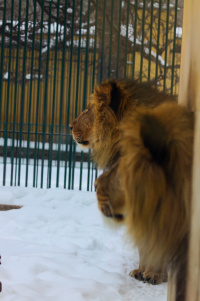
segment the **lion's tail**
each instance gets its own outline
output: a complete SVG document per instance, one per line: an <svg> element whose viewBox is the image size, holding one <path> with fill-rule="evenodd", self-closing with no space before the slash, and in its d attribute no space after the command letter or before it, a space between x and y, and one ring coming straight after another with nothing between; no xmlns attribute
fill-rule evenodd
<svg viewBox="0 0 200 301"><path fill-rule="evenodd" d="M133 236L136 244L139 248L145 250L145 255L148 261L159 268L171 260L179 262L185 251L184 250L189 227L190 197L191 181L192 152L193 138L193 116L186 109L175 104L165 103L153 109L140 109L136 112L131 113L129 117L123 121L121 126L122 136L121 142L122 154L122 159L120 165L120 169L125 190L127 211L127 223L129 231Z"/></svg>

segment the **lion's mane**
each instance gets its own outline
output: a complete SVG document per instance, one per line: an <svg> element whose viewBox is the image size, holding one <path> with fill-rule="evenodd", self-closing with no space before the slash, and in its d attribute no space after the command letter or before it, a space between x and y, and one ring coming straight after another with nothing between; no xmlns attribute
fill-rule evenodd
<svg viewBox="0 0 200 301"><path fill-rule="evenodd" d="M132 235L137 246L144 251L144 255L143 262L146 259L153 265L158 268L170 262L176 262L176 267L180 266L181 262L186 260L190 213L191 181L191 176L193 149L193 113L189 112L184 108L175 104L165 103L151 110L145 109L140 109L132 113L125 119L121 122L122 138L120 144L122 151L122 158L119 168L125 194L126 212L127 212L126 221L129 233Z"/></svg>

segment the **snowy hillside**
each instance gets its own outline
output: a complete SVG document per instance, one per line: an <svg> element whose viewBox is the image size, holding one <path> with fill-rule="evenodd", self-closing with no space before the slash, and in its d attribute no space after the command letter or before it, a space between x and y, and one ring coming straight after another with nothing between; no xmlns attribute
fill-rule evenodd
<svg viewBox="0 0 200 301"><path fill-rule="evenodd" d="M44 190L31 188L9 187L0 187L0 203L9 204L24 205L20 210L0 211L0 253L2 257L0 269L0 280L2 284L1 300L6 301L100 301L167 301L167 284L155 286L140 282L132 278L128 275L131 270L138 267L138 252L127 239L123 229L110 229L105 225L97 208L95 193L87 192L68 191L63 189L54 189Z"/></svg>

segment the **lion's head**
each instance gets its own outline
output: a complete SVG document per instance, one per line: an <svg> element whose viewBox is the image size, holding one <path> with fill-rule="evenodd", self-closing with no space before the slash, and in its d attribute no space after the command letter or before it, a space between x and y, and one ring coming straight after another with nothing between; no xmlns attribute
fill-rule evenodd
<svg viewBox="0 0 200 301"><path fill-rule="evenodd" d="M93 106L89 103L86 109L75 119L69 124L69 126L72 131L73 138L79 146L82 149L87 148L91 148L91 140L93 128L94 120Z"/></svg>
<svg viewBox="0 0 200 301"><path fill-rule="evenodd" d="M92 151L92 157L95 162L101 168L111 167L114 162L118 159L119 155L118 140L119 142L119 132L118 127L119 123L124 116L131 111L140 106L144 106L153 107L166 100L174 100L174 98L163 92L158 92L150 83L146 82L141 83L130 79L125 79L121 80L109 80L100 84L99 86L94 89L94 94L92 94L87 106L85 110L74 120L69 125L72 131L73 138L81 148L90 148Z"/></svg>

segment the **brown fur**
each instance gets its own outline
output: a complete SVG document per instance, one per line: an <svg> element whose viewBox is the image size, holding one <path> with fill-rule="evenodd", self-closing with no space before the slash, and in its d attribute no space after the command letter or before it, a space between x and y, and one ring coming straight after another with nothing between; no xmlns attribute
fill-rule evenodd
<svg viewBox="0 0 200 301"><path fill-rule="evenodd" d="M115 213L123 215L129 233L133 238L136 245L138 246L140 255L140 268L131 272L130 275L141 280L144 279L154 284L154 281L161 282L161 273L164 271L162 275L166 275L165 271L168 263L172 263L173 271L178 273L178 280L182 285L180 291L180 295L184 295L184 284L186 271L185 266L187 251L190 211L191 177L191 173L193 149L193 113L189 112L184 108L175 104L165 103L153 109L140 108L126 116L120 125L122 136L120 140L120 144L122 155L118 166L110 170L108 174L104 174L96 182L97 190L98 206L104 214L106 204L105 199L103 205L99 196L105 193L106 183L110 184L107 193L107 198L113 206L111 210L113 218ZM117 200L117 211L115 208L115 197L119 192L122 197L121 203ZM108 176L118 180L109 182ZM113 193L108 195L111 191L116 191ZM111 183L114 187L110 187Z"/></svg>
<svg viewBox="0 0 200 301"><path fill-rule="evenodd" d="M188 246L188 239L190 215L191 175L193 148L193 114L189 112L184 108L174 104L164 104L152 110L139 110L133 114L121 124L122 135L121 145L123 154L118 171L122 178L122 186L125 192L126 222L129 231L139 249L142 250L141 261L152 265L158 270L169 263L171 263L174 278L177 277L178 289L176 293L176 300L184 300L185 296L186 272L186 266Z"/></svg>
<svg viewBox="0 0 200 301"><path fill-rule="evenodd" d="M175 101L175 98L163 92L160 92L149 83L145 82L141 83L130 79L125 79L121 80L109 80L101 84L95 88L94 93L88 103L87 109L77 118L71 122L69 126L71 127L74 140L83 147L90 148L92 151L92 157L95 162L101 168L110 168L114 162L115 163L119 156L119 148L118 144L119 140L119 131L118 126L122 118L126 116L128 112L132 111L141 106L155 107L156 106L164 101Z"/></svg>
<svg viewBox="0 0 200 301"><path fill-rule="evenodd" d="M139 110L131 115L121 124L122 134L121 144L123 156L123 160L120 161L119 171L122 176L122 181L125 194L126 210L127 214L126 221L129 231L133 237L137 246L145 250L144 256L150 262L159 268L164 264L181 257L180 252L184 257L185 242L187 238L189 228L190 206L191 182L191 174L193 147L193 114L189 112L184 108L177 105L167 103L151 110L143 109ZM157 127L152 128L152 119L156 121Z"/></svg>

